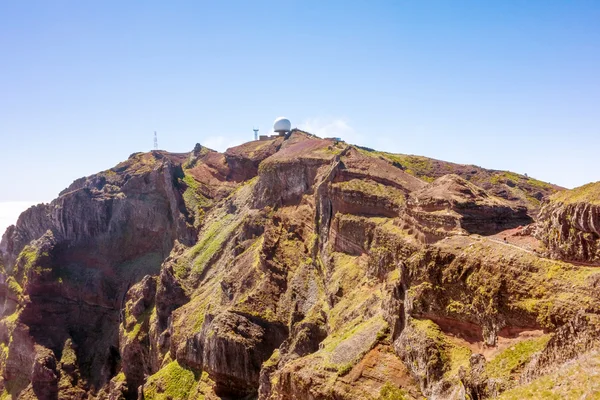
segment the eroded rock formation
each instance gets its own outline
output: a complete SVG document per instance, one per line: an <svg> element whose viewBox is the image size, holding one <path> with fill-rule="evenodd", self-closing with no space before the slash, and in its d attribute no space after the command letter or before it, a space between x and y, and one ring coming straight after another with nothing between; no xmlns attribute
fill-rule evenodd
<svg viewBox="0 0 600 400"><path fill-rule="evenodd" d="M548 254L554 258L590 264L600 265L600 181L552 196L543 204L539 216L536 229L536 234L546 246Z"/></svg>
<svg viewBox="0 0 600 400"><path fill-rule="evenodd" d="M198 144L190 154L138 153L112 169L75 182L51 203L30 208L5 234L0 245L2 317L0 321L0 389L14 398L65 399L383 399L483 399L531 390L541 378L567 373L569 362L593 363L598 346L598 314L600 310L600 270L567 261L597 262L597 212L588 198L570 208L555 195L544 205L534 228L519 229L522 240L538 241L529 234L534 230L556 260L506 240L505 230L530 223L543 196L559 189L515 174L373 151L295 131L286 136L244 144L220 154ZM550 233L554 228L566 233L556 239Z"/></svg>

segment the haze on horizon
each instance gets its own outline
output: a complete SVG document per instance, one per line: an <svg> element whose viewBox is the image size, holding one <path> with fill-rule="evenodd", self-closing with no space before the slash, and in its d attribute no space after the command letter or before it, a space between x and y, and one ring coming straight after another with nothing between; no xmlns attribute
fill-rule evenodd
<svg viewBox="0 0 600 400"><path fill-rule="evenodd" d="M286 115L294 125L321 136L338 136L351 143L397 153L415 154L455 162L518 172L569 188L600 179L600 174L591 165L600 144L600 24L600 3L592 1L421 2L257 1L143 3L108 0L100 3L66 1L3 2L0 6L0 51L4 54L0 77L0 141L3 152L0 161L0 232L29 204L52 199L75 179L109 168L136 152L151 150L154 130L158 132L160 149L189 152L197 141L218 151L251 140L255 125L265 134L276 116Z"/></svg>

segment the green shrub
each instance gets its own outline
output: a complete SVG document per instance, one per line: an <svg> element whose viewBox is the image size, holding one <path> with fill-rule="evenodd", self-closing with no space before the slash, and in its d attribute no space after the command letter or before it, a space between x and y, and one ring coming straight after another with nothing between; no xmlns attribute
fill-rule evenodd
<svg viewBox="0 0 600 400"><path fill-rule="evenodd" d="M378 400L408 400L406 391L395 386L388 382L383 385L380 391L380 394Z"/></svg>

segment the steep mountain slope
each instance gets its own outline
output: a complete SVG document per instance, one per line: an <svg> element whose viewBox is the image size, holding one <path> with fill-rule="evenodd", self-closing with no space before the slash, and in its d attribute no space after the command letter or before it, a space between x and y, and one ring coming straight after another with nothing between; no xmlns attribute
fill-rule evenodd
<svg viewBox="0 0 600 400"><path fill-rule="evenodd" d="M429 158L421 156L385 153L363 148L366 153L388 160L408 173L429 182L448 174L455 174L484 189L496 196L507 200L515 205L527 207L531 216L535 216L540 207L543 198L555 192L564 189L559 186L540 181L527 176L511 172L488 169L473 165L463 165Z"/></svg>
<svg viewBox="0 0 600 400"><path fill-rule="evenodd" d="M220 154L198 145L190 154L138 153L112 169L77 181L50 204L31 208L5 234L0 245L2 317L0 321L2 396L48 399L391 399L480 399L527 389L562 373L569 362L593 362L598 344L600 270L543 257L544 253L521 247L517 238L544 245L519 226L529 224L538 204L495 196L507 183L491 183L487 189L457 173L426 182L393 158L295 130L284 138L246 143ZM548 226L541 218L534 227L541 239ZM513 188L527 194L527 182L518 181Z"/></svg>

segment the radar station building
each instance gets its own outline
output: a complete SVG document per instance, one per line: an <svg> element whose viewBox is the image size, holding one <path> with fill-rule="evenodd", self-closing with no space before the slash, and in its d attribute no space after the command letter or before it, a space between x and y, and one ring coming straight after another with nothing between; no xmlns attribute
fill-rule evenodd
<svg viewBox="0 0 600 400"><path fill-rule="evenodd" d="M259 140L267 140L275 138L280 136L284 136L291 131L291 124L290 120L284 117L278 117L274 122L273 127L273 131L277 135L260 135Z"/></svg>

